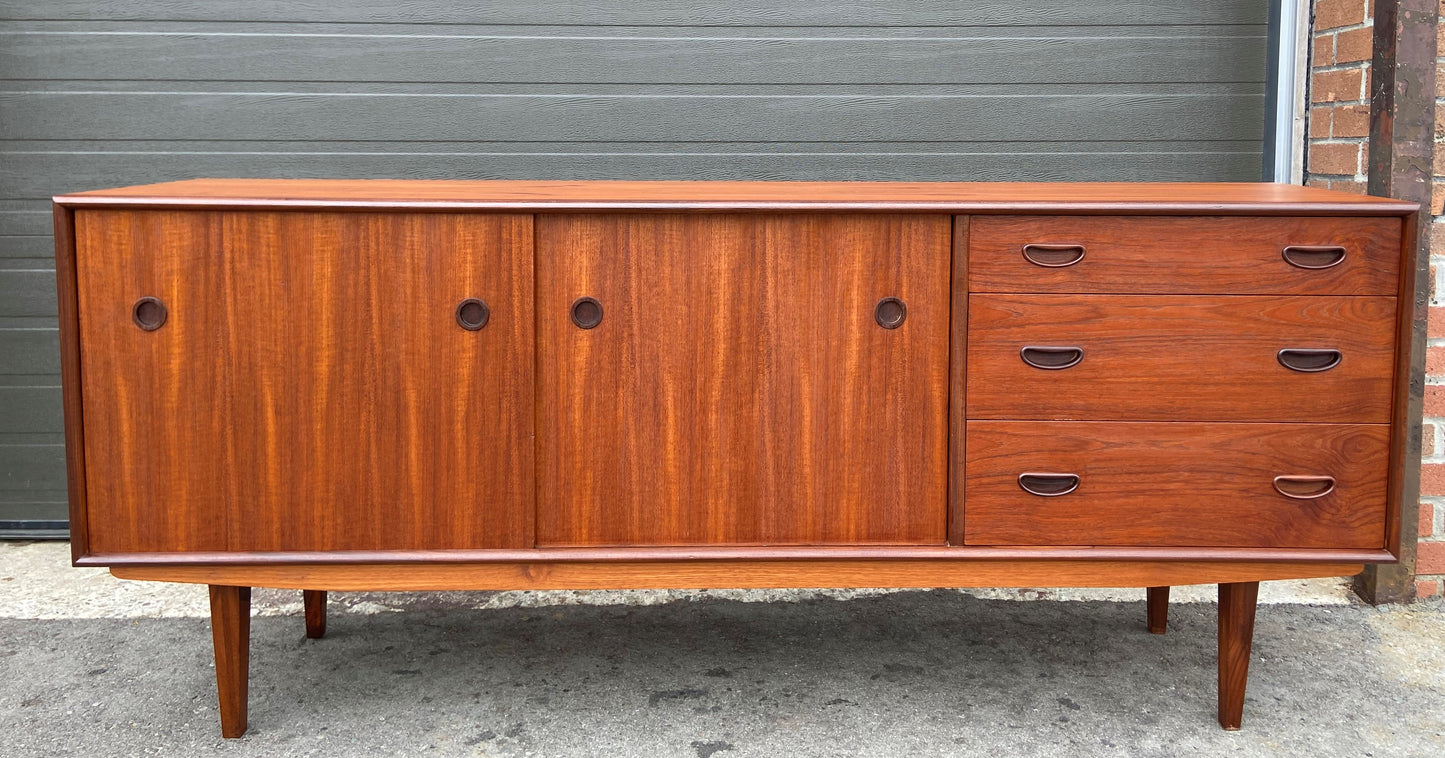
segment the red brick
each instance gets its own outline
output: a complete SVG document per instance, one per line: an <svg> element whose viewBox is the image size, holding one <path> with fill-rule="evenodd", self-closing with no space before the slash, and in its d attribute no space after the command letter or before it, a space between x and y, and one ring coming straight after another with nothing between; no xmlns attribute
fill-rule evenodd
<svg viewBox="0 0 1445 758"><path fill-rule="evenodd" d="M1313 39L1313 46L1311 53L1310 65L1314 68L1318 68L1333 65L1334 61L1335 34L1330 33L1317 35Z"/></svg>
<svg viewBox="0 0 1445 758"><path fill-rule="evenodd" d="M1422 426L1422 457L1431 457L1435 454L1434 441L1435 429L1433 424L1425 423Z"/></svg>
<svg viewBox="0 0 1445 758"><path fill-rule="evenodd" d="M1425 496L1438 496L1445 495L1445 463L1423 463L1421 467L1421 494ZM1429 402L1427 389L1427 403Z"/></svg>
<svg viewBox="0 0 1445 758"><path fill-rule="evenodd" d="M1430 302L1434 302L1436 297L1436 283L1438 280L1438 271L1436 265L1432 263L1429 266L1428 297ZM1433 224L1431 245L1434 250L1434 241L1433 237L1441 230L1445 230L1445 224L1437 223Z"/></svg>
<svg viewBox="0 0 1445 758"><path fill-rule="evenodd" d="M1445 347L1427 347L1426 366L1426 374L1439 376L1437 375L1445 374Z"/></svg>
<svg viewBox="0 0 1445 758"><path fill-rule="evenodd" d="M1370 110L1368 105L1346 105L1333 108L1332 129L1331 135L1336 138L1345 138L1368 137L1370 132Z"/></svg>
<svg viewBox="0 0 1445 758"><path fill-rule="evenodd" d="M1417 549L1417 557L1416 574L1421 575L1438 575L1445 574L1445 542L1435 541L1418 542Z"/></svg>
<svg viewBox="0 0 1445 758"><path fill-rule="evenodd" d="M1432 338L1436 338L1445 337L1445 307L1432 307L1428 309L1427 333L1427 337Z"/></svg>
<svg viewBox="0 0 1445 758"><path fill-rule="evenodd" d="M1434 511L1433 504L1422 501L1419 505L1419 519L1418 536L1424 538L1433 536Z"/></svg>
<svg viewBox="0 0 1445 758"><path fill-rule="evenodd" d="M1333 108L1326 106L1317 106L1310 109L1308 113L1309 133L1309 139L1325 139L1331 136L1332 124L1332 116Z"/></svg>
<svg viewBox="0 0 1445 758"><path fill-rule="evenodd" d="M1354 25L1362 23L1366 20L1366 4L1360 0L1318 0L1315 9L1315 28L1319 30L1336 28Z"/></svg>
<svg viewBox="0 0 1445 758"><path fill-rule="evenodd" d="M1424 599L1434 597L1440 593L1440 583L1434 580L1416 580L1415 583L1417 595L1417 599Z"/></svg>
<svg viewBox="0 0 1445 758"><path fill-rule="evenodd" d="M1361 150L1361 145L1354 143L1314 143L1309 146L1307 168L1313 174L1344 175L1353 176L1358 173Z"/></svg>
<svg viewBox="0 0 1445 758"><path fill-rule="evenodd" d="M1306 182L1308 186L1313 187L1327 189L1329 188L1329 179L1311 175L1307 177ZM1445 308L1441 308L1441 319L1445 320ZM1442 331L1445 331L1445 321L1442 322Z"/></svg>
<svg viewBox="0 0 1445 758"><path fill-rule="evenodd" d="M1336 179L1331 181L1330 189L1359 194L1366 194L1367 182L1344 179Z"/></svg>
<svg viewBox="0 0 1445 758"><path fill-rule="evenodd" d="M1311 79L1311 100L1316 103L1324 102L1359 101L1363 99L1364 71L1358 68L1314 73Z"/></svg>
<svg viewBox="0 0 1445 758"><path fill-rule="evenodd" d="M1373 45L1373 27L1368 27L1338 33L1334 48L1334 60L1338 64L1367 61L1371 60Z"/></svg>
<svg viewBox="0 0 1445 758"><path fill-rule="evenodd" d="M1432 184L1431 213L1438 216L1443 212L1441 208L1445 208L1445 182L1436 180Z"/></svg>

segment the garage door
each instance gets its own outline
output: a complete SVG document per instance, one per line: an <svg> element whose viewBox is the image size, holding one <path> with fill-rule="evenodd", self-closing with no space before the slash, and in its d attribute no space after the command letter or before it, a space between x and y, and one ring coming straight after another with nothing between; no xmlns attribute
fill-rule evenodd
<svg viewBox="0 0 1445 758"><path fill-rule="evenodd" d="M713 3L666 0L590 3L527 0L465 4L444 0L175 0L163 3L124 0L0 1L0 529L62 527L66 509L48 196L62 192L201 176L277 177L1039 180L1257 180L1265 122L1266 3L1255 0L1036 0L858 0L842 3L753 0Z"/></svg>

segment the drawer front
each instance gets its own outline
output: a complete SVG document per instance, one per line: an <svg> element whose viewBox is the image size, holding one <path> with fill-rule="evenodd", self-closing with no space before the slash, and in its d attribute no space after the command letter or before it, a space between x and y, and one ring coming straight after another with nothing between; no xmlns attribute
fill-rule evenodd
<svg viewBox="0 0 1445 758"><path fill-rule="evenodd" d="M1228 297L971 295L968 302L968 325L966 406L968 419L1279 421L1359 423L1388 423L1392 393L1395 299L1383 297ZM1302 371L1285 367L1316 369L1330 365L1332 352L1338 351L1338 363L1324 370Z"/></svg>
<svg viewBox="0 0 1445 758"><path fill-rule="evenodd" d="M1389 426L1371 425L1056 422L969 421L966 430L967 509L963 517L966 545L1044 545L1377 548L1384 546Z"/></svg>
<svg viewBox="0 0 1445 758"><path fill-rule="evenodd" d="M1393 218L1001 216L976 216L969 219L968 288L974 292L1390 295L1396 294L1403 220Z"/></svg>

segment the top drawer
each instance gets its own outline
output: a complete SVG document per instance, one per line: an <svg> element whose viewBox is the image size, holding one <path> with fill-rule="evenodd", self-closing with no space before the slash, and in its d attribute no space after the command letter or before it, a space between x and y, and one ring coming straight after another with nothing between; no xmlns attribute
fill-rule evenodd
<svg viewBox="0 0 1445 758"><path fill-rule="evenodd" d="M1396 295L1403 220L1397 217L1238 217L972 216L968 228L968 289L972 292L1028 293Z"/></svg>

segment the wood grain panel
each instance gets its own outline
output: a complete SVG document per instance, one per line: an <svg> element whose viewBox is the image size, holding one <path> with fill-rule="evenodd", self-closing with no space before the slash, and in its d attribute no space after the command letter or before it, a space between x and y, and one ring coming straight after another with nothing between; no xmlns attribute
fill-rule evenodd
<svg viewBox="0 0 1445 758"><path fill-rule="evenodd" d="M1343 576L1359 573L1361 563L1296 563L1041 561L1026 559L1006 562L938 561L834 561L830 560L642 563L476 564L423 565L159 566L129 566L110 569L118 578L199 583L226 583L289 589L325 588L334 591L548 590L617 589L795 588L942 587L1134 587Z"/></svg>
<svg viewBox="0 0 1445 758"><path fill-rule="evenodd" d="M1396 294L1402 219L1195 217L1139 218L1135 217L991 216L976 219L969 248L971 292L1379 295ZM1305 270L1289 264L1281 254L1284 246L1335 245L1345 248L1344 261L1326 270ZM1082 261L1064 268L1047 268L1028 262L1021 253L1024 244L1078 244L1086 250Z"/></svg>
<svg viewBox="0 0 1445 758"><path fill-rule="evenodd" d="M1389 423L1394 356L1395 298L1386 297L1314 297L1082 295L973 295L969 297L967 414L970 419L1053 419L1272 421ZM1303 374L1283 367L1276 354L1285 348L1339 349L1344 357L1334 369ZM1045 371L1024 363L1019 349L1031 345L1080 347L1085 357L1072 368Z"/></svg>
<svg viewBox="0 0 1445 758"><path fill-rule="evenodd" d="M538 542L545 545L676 544L940 543L945 539L950 219L946 216L668 214L664 215L543 215L538 217L539 473ZM569 319L569 306L582 295L600 300L606 314L597 329L580 330ZM908 317L899 329L885 330L874 322L874 304L889 295L905 300Z"/></svg>
<svg viewBox="0 0 1445 758"><path fill-rule="evenodd" d="M969 492L964 530L968 545L1059 545L1379 548L1384 546L1389 427L1381 425L1056 422L969 421L968 426L967 472ZM1333 476L1334 492L1313 500L1292 500L1273 489L1274 477L1284 475ZM1079 476L1078 488L1065 496L1043 497L1023 491L1017 479L1025 472L1069 473Z"/></svg>
<svg viewBox="0 0 1445 758"><path fill-rule="evenodd" d="M1418 211L1418 204L1337 191L1280 184L1203 182L1184 183L870 182L730 181L491 181L438 180L194 179L67 194L55 199L67 206L132 205L164 205L269 208L296 207L412 207L436 209L615 210L897 210L966 213L999 212L1013 214L1108 213L1151 214L1255 214L1404 215Z"/></svg>
<svg viewBox="0 0 1445 758"><path fill-rule="evenodd" d="M89 519L95 552L223 550L320 550L530 546L532 523L531 218L525 215L224 213L79 211L77 219ZM160 330L145 333L131 322L131 304L142 295L164 300L170 317ZM482 297L492 308L489 326L474 333L457 327L453 309L465 297Z"/></svg>

